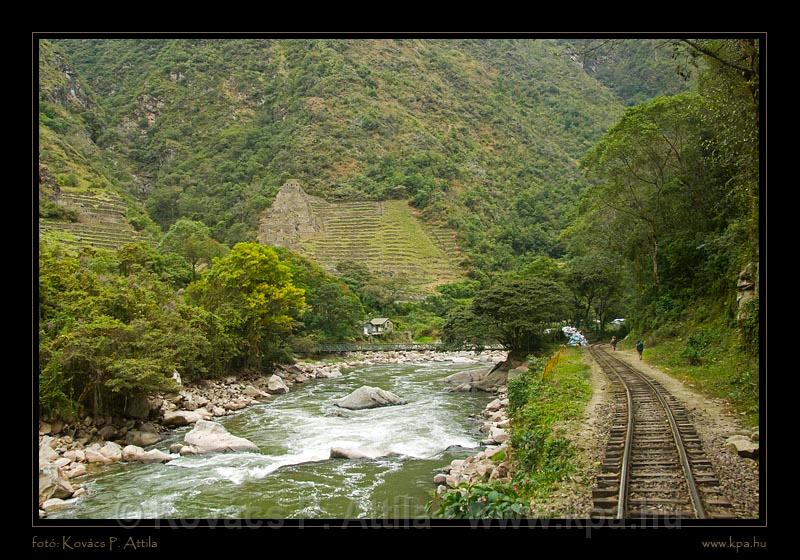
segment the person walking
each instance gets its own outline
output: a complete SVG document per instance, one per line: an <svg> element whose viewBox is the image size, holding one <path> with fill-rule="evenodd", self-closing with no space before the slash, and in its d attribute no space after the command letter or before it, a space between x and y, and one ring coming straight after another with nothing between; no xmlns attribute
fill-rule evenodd
<svg viewBox="0 0 800 560"><path fill-rule="evenodd" d="M618 343L617 337L618 336L614 335L611 340L610 343L611 346L613 351L616 351L617 341Z"/></svg>
<svg viewBox="0 0 800 560"><path fill-rule="evenodd" d="M636 345L636 349L638 353L640 361L642 359L642 355L644 347L644 343L643 340L638 340Z"/></svg>

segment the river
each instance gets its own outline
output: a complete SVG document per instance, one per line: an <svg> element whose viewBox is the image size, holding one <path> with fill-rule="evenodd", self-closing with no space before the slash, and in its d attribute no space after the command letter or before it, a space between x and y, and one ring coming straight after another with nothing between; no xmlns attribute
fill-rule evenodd
<svg viewBox="0 0 800 560"><path fill-rule="evenodd" d="M51 514L48 518L134 519L175 518L235 518L239 519L290 518L409 518L426 516L425 505L435 487L431 481L437 470L455 459L475 453L482 436L478 430L481 422L476 416L492 397L489 393L446 393L442 378L458 371L485 369L488 364L462 364L447 362L424 362L364 366L344 373L340 378L314 380L293 387L291 392L220 420L229 432L255 442L261 453L232 453L177 458L165 464L115 464L80 481L88 490L70 509ZM409 404L357 411L340 410L331 403L363 385L375 386L394 392ZM366 460L328 459L331 447L366 448L396 452L403 456ZM170 444L182 440L189 427L177 429L153 447L166 450Z"/></svg>

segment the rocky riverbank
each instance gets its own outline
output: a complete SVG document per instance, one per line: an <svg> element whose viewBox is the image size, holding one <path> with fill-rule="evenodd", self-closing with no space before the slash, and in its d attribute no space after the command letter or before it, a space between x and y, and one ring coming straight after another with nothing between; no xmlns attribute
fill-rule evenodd
<svg viewBox="0 0 800 560"><path fill-rule="evenodd" d="M184 444L177 443L164 450L156 447L169 429L227 416L290 391L292 386L314 379L339 377L343 370L373 364L423 362L427 361L471 364L500 362L506 357L504 352L488 352L481 354L469 352L444 353L424 352L387 352L370 354L347 354L338 362L301 362L288 366L278 366L272 373L251 373L182 385L177 393L152 395L127 411L136 413L128 417L87 417L69 422L55 421L41 421L39 428L39 516L70 507L87 490L80 486L84 476L108 465L120 462L167 462L182 455L197 454L198 447L187 440ZM217 451L226 449L223 444Z"/></svg>
<svg viewBox="0 0 800 560"><path fill-rule="evenodd" d="M497 397L485 406L482 415L485 419L480 431L487 436L482 442L487 447L476 454L463 459L455 460L432 479L437 486L437 494L442 494L450 488L454 488L461 484L472 484L491 481L506 483L511 482L511 468L508 459L508 435L507 431L509 420L507 412L508 402L507 385L502 385L495 389Z"/></svg>

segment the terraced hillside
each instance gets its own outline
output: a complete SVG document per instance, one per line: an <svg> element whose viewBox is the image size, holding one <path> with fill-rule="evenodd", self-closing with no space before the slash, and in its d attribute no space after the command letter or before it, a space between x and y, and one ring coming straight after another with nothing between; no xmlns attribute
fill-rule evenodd
<svg viewBox="0 0 800 560"><path fill-rule="evenodd" d="M128 221L126 215L127 207L123 200L109 193L87 194L79 194L62 191L56 198L57 204L77 212L78 222L60 221L41 219L39 223L40 234L51 234L64 243L104 248L117 248L127 243L149 239L146 235L136 231Z"/></svg>
<svg viewBox="0 0 800 560"><path fill-rule="evenodd" d="M455 281L464 275L459 266L460 254L452 231L421 221L405 200L330 203L320 198L307 195L296 181L291 181L283 186L271 208L267 210L262 218L259 239L262 243L286 247L298 251L315 260L325 269L333 272L340 261L364 262L373 273L406 275L414 293L430 291L439 284Z"/></svg>

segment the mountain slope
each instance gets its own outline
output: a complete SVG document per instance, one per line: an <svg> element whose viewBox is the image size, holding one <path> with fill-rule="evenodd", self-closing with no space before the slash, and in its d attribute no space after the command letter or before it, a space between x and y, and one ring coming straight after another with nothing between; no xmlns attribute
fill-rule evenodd
<svg viewBox="0 0 800 560"><path fill-rule="evenodd" d="M555 240L565 206L584 185L576 165L583 152L622 113L622 102L607 88L592 78L552 40L59 40L62 46L100 100L110 125L98 142L128 160L145 187L141 195L154 219L165 228L181 215L205 221L219 239L228 242L255 238L258 220L286 179L298 179L309 193L330 200L365 200L408 199L430 221L446 223L458 230L465 250L474 265L484 268L503 267L520 254L558 251Z"/></svg>
<svg viewBox="0 0 800 560"><path fill-rule="evenodd" d="M46 41L41 41L40 46L39 77L39 196L40 232L72 243L105 247L117 247L129 241L146 240L159 233L157 226L150 220L142 206L126 193L135 182L125 165L108 150L101 149L96 144L97 137L103 127L105 114L96 97L60 48Z"/></svg>

